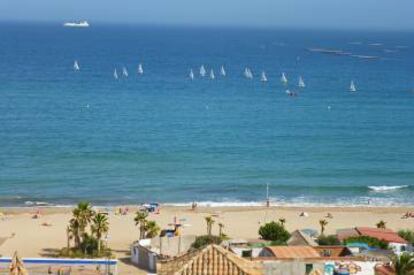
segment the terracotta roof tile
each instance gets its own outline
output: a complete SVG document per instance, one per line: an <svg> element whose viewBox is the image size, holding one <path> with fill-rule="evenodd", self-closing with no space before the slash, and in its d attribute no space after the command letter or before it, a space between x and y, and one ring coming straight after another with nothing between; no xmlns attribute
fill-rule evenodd
<svg viewBox="0 0 414 275"><path fill-rule="evenodd" d="M365 236L373 237L382 240L393 243L396 243L407 244L407 241L400 237L398 234L391 230L387 229L383 229L364 227L357 227L356 229L359 233L360 235Z"/></svg>
<svg viewBox="0 0 414 275"><path fill-rule="evenodd" d="M309 258L318 258L322 257L319 254L315 249L310 246L271 246L264 249L266 249L272 253L276 258L283 259L298 258L302 259Z"/></svg>

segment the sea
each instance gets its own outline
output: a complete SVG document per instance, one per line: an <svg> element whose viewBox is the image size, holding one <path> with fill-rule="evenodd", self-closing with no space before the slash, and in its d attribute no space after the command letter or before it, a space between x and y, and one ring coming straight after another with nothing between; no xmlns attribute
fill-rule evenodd
<svg viewBox="0 0 414 275"><path fill-rule="evenodd" d="M84 200L103 206L152 202L181 205L196 202L207 205L264 205L268 185L271 203L275 205L303 205L346 206L374 205L383 206L414 205L414 33L401 32L234 28L175 26L109 25L94 23L88 28L64 28L61 23L2 23L0 27L0 206L71 205ZM251 69L254 79L246 79L242 73L246 67ZM268 82L260 82L261 71L266 71ZM198 70L205 65L207 76L201 77ZM299 76L304 78L305 88L298 88ZM348 91L353 79L358 92ZM288 84L280 82L282 72L287 76ZM136 70L141 62L144 72L141 76ZM221 65L226 69L226 77L220 74ZM192 81L189 76L191 68L196 76ZM215 74L215 80L209 78L211 69ZM74 70L75 59L81 70ZM124 66L128 73L128 78L122 74ZM116 68L119 78L113 78Z"/></svg>

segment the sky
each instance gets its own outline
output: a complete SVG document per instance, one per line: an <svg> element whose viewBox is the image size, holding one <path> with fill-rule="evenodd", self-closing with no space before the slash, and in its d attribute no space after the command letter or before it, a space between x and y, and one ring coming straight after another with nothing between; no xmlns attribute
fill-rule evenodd
<svg viewBox="0 0 414 275"><path fill-rule="evenodd" d="M304 28L384 30L414 30L414 0L0 0L0 21L44 21L59 22L85 19L93 23L126 23L166 25L211 26L240 26L274 28Z"/></svg>

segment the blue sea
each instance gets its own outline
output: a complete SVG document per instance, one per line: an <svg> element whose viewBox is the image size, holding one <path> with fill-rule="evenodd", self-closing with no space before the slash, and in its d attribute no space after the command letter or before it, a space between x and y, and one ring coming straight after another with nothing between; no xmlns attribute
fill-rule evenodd
<svg viewBox="0 0 414 275"><path fill-rule="evenodd" d="M180 204L196 201L207 204L228 205L251 205L264 203L267 183L273 204L285 205L414 205L414 33L220 28L113 25L92 24L90 28L65 28L58 24L0 23L0 206L14 206L47 203L53 205L70 205L84 199L99 205L132 204L151 201ZM217 77L213 80L199 75L199 67L204 64L209 75L211 68ZM252 70L254 77L251 81L243 76L245 66ZM339 50L336 54L309 50L316 48ZM300 90L297 86L299 76L303 77L307 87ZM290 82L284 86L279 79L283 71ZM348 92L351 79L359 90L355 93ZM262 84L259 76L264 70L269 81ZM227 77L220 76L219 69L223 64L227 72ZM137 75L137 65L143 64L144 75ZM74 60L79 62L80 71L73 71ZM116 67L120 79L115 80L112 73ZM190 81L189 70L194 69L195 79ZM123 66L129 71L129 77L122 76ZM288 97L287 88L298 95Z"/></svg>

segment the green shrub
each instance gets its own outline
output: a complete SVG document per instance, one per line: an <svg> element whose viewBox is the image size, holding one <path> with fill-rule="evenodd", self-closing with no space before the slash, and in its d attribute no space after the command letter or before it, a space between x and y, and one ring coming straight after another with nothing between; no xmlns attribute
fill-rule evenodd
<svg viewBox="0 0 414 275"><path fill-rule="evenodd" d="M273 222L267 223L259 228L259 235L260 235L262 239L266 240L271 241L279 245L286 244L286 242L290 237L290 233L285 229L283 225L278 222L277 222L271 221Z"/></svg>
<svg viewBox="0 0 414 275"><path fill-rule="evenodd" d="M340 245L341 243L337 237L336 235L330 235L324 236L326 235L320 235L317 240L317 243L322 246L333 245Z"/></svg>
<svg viewBox="0 0 414 275"><path fill-rule="evenodd" d="M388 242L384 241L385 240L380 240L376 238L367 236L357 236L353 237L350 237L344 240L344 244L360 242L362 243L366 243L368 246L383 249L388 249Z"/></svg>
<svg viewBox="0 0 414 275"><path fill-rule="evenodd" d="M217 244L217 245L221 243L223 239L221 237L213 235L204 235L202 236L198 236L191 246L192 248L199 249L204 247L210 244Z"/></svg>
<svg viewBox="0 0 414 275"><path fill-rule="evenodd" d="M407 229L405 230L400 230L398 231L398 235L404 239L411 244L414 244L414 231Z"/></svg>

